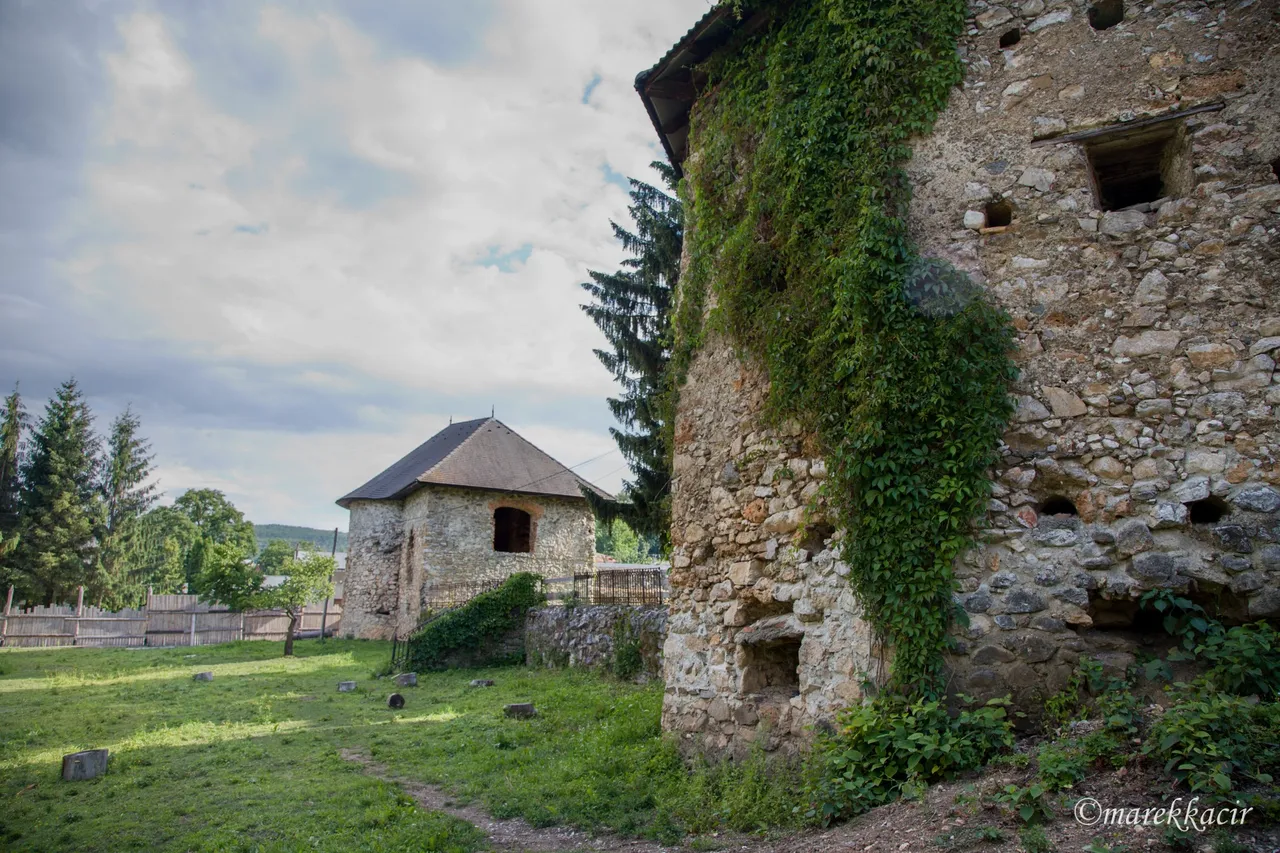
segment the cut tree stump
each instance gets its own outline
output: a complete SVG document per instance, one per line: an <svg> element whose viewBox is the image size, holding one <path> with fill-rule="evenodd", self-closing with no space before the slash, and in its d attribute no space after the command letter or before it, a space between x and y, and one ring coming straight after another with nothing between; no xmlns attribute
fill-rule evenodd
<svg viewBox="0 0 1280 853"><path fill-rule="evenodd" d="M507 717L518 719L527 719L536 716L536 711L533 703L515 703L504 706L504 713Z"/></svg>
<svg viewBox="0 0 1280 853"><path fill-rule="evenodd" d="M338 683L338 692L352 692L356 690L356 681L343 681Z"/></svg>
<svg viewBox="0 0 1280 853"><path fill-rule="evenodd" d="M95 749L64 755L62 761L62 778L67 781L77 781L91 779L106 773L109 753L108 749Z"/></svg>
<svg viewBox="0 0 1280 853"><path fill-rule="evenodd" d="M210 671L196 673L194 676L195 681L211 682L214 677L214 673Z"/></svg>
<svg viewBox="0 0 1280 853"><path fill-rule="evenodd" d="M417 673L401 673L395 677L395 681L396 685L402 687L413 686L417 686Z"/></svg>
<svg viewBox="0 0 1280 853"><path fill-rule="evenodd" d="M469 682L471 687L489 687L494 686L495 682L490 679L476 679Z"/></svg>
<svg viewBox="0 0 1280 853"><path fill-rule="evenodd" d="M387 704L389 708L396 709L402 709L405 705L405 699L400 693L393 693L388 697Z"/></svg>

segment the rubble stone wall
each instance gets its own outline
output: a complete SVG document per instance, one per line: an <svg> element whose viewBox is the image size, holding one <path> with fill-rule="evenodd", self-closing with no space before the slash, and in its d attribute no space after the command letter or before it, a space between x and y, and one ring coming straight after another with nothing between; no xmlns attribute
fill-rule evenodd
<svg viewBox="0 0 1280 853"><path fill-rule="evenodd" d="M662 671L662 649L667 633L667 608L662 606L597 605L579 605L571 607L552 605L530 609L526 619L525 641L528 665L539 667L609 667L613 662L615 633L620 622L626 620L630 635L638 640L643 662L642 679L659 676Z"/></svg>
<svg viewBox="0 0 1280 853"><path fill-rule="evenodd" d="M919 140L911 163L913 236L923 250L969 271L1011 315L1019 334L1017 412L1004 440L980 544L959 561L957 598L970 617L949 660L953 689L983 696L1011 694L1030 711L1063 686L1082 653L1122 668L1155 639L1135 617L1138 597L1157 587L1185 591L1229 621L1280 616L1280 439L1274 412L1280 400L1280 293L1276 273L1280 240L1280 47L1274 3L1126 2L1123 22L1094 31L1085 2L1030 0L1014 5L977 4L961 48L969 71L929 138ZM756 366L742 363L724 339L711 331L681 393L676 422L671 623L667 644L664 725L709 752L736 752L763 735L768 748L794 748L838 707L860 699L862 679L878 675L879 660L822 520L823 464L810 438L791 425L768 429L760 416L766 385ZM1039 139L1199 106L1215 107L1174 123L1174 161L1166 161L1165 199L1104 212L1083 144ZM1012 210L1011 225L986 227L994 206L1004 201Z"/></svg>
<svg viewBox="0 0 1280 853"><path fill-rule="evenodd" d="M427 587L434 583L499 580L517 572L531 572L552 578L590 569L594 554L594 518L585 500L514 494L434 485L415 492L402 501L356 501L352 502L344 608L343 633L353 637L386 639L411 630L421 618ZM500 507L514 507L528 512L532 518L532 553L494 552L494 511Z"/></svg>

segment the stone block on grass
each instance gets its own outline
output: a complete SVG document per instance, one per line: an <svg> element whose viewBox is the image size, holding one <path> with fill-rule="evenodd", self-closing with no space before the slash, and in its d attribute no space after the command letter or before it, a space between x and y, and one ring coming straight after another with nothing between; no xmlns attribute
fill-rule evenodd
<svg viewBox="0 0 1280 853"><path fill-rule="evenodd" d="M491 679L474 679L468 683L472 687L492 687L496 683Z"/></svg>
<svg viewBox="0 0 1280 853"><path fill-rule="evenodd" d="M343 681L338 683L338 692L354 692L356 689L356 681Z"/></svg>
<svg viewBox="0 0 1280 853"><path fill-rule="evenodd" d="M392 693L388 698L387 703L388 707L394 709L402 709L405 705L405 698L400 693Z"/></svg>
<svg viewBox="0 0 1280 853"><path fill-rule="evenodd" d="M105 749L94 749L63 755L62 764L62 778L67 781L76 781L87 780L105 774L107 767L109 750Z"/></svg>
<svg viewBox="0 0 1280 853"><path fill-rule="evenodd" d="M400 687L417 686L417 673L400 673L395 678L396 685Z"/></svg>
<svg viewBox="0 0 1280 853"><path fill-rule="evenodd" d="M504 706L504 712L505 716L515 719L528 719L536 716L536 711L533 703L515 703Z"/></svg>
<svg viewBox="0 0 1280 853"><path fill-rule="evenodd" d="M211 670L210 671L195 673L193 677L195 681L210 682L214 679L214 674Z"/></svg>

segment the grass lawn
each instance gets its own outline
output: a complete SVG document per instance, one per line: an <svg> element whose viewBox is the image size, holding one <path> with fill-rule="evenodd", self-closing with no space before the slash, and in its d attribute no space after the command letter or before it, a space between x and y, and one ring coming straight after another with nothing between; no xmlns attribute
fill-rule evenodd
<svg viewBox="0 0 1280 853"><path fill-rule="evenodd" d="M583 671L535 671L517 667L423 675L399 712L385 707L391 684L370 675L390 655L386 642L298 641L294 659L281 658L282 643L253 642L170 650L0 650L0 850L341 851L470 851L485 848L484 837L467 823L419 809L394 786L378 781L338 755L342 747L366 752L395 774L431 783L483 804L497 817L521 816L538 825L562 823L671 840L722 825L744 828L788 821L791 797L779 796L784 780L746 764L729 781L722 772L686 773L672 746L659 736L660 685L639 687ZM59 763L64 753L101 746L112 750L108 775L90 782L62 783ZM520 701L536 702L540 715L530 722L504 719L502 705ZM216 673L213 683L194 682L191 675L207 669ZM357 680L357 692L338 694L339 680ZM493 688L469 688L470 679L494 678Z"/></svg>

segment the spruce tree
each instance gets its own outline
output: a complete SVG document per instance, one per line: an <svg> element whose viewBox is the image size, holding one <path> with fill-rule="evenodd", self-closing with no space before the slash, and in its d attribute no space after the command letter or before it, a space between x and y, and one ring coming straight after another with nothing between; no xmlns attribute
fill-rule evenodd
<svg viewBox="0 0 1280 853"><path fill-rule="evenodd" d="M16 530L19 500L20 480L19 476L23 447L23 434L27 426L27 416L17 386L5 399L0 417L0 532L10 533Z"/></svg>
<svg viewBox="0 0 1280 853"><path fill-rule="evenodd" d="M103 464L100 487L104 505L103 527L99 533L101 570L92 590L93 599L113 608L138 604L145 595L144 558L141 519L155 501L155 485L148 482L152 472L152 459L147 442L139 434L140 420L129 407L112 422Z"/></svg>
<svg viewBox="0 0 1280 853"><path fill-rule="evenodd" d="M75 586L93 582L98 557L95 533L100 527L102 501L97 486L97 454L100 443L92 430L92 416L73 378L60 385L33 433L30 450L22 469L19 518L19 539L15 560L25 582L25 592L48 605L68 599Z"/></svg>
<svg viewBox="0 0 1280 853"><path fill-rule="evenodd" d="M27 426L27 416L16 386L14 390L4 401L3 410L0 414L0 595L4 594L10 584L17 584L20 579L13 558L18 540L20 489L20 467L22 462L24 432Z"/></svg>
<svg viewBox="0 0 1280 853"><path fill-rule="evenodd" d="M582 284L594 301L582 307L604 334L611 349L595 351L597 357L623 388L620 397L608 399L609 408L621 426L610 431L634 476L624 487L623 501L606 501L591 493L585 495L598 517L607 522L620 517L638 532L667 541L670 513L671 454L669 445L670 395L666 370L670 355L670 318L680 266L683 235L681 203L667 192L632 178L630 211L634 232L611 222L614 234L631 257L623 261L621 270L611 273L588 271L592 281ZM671 189L677 178L671 166L657 161L652 165Z"/></svg>

